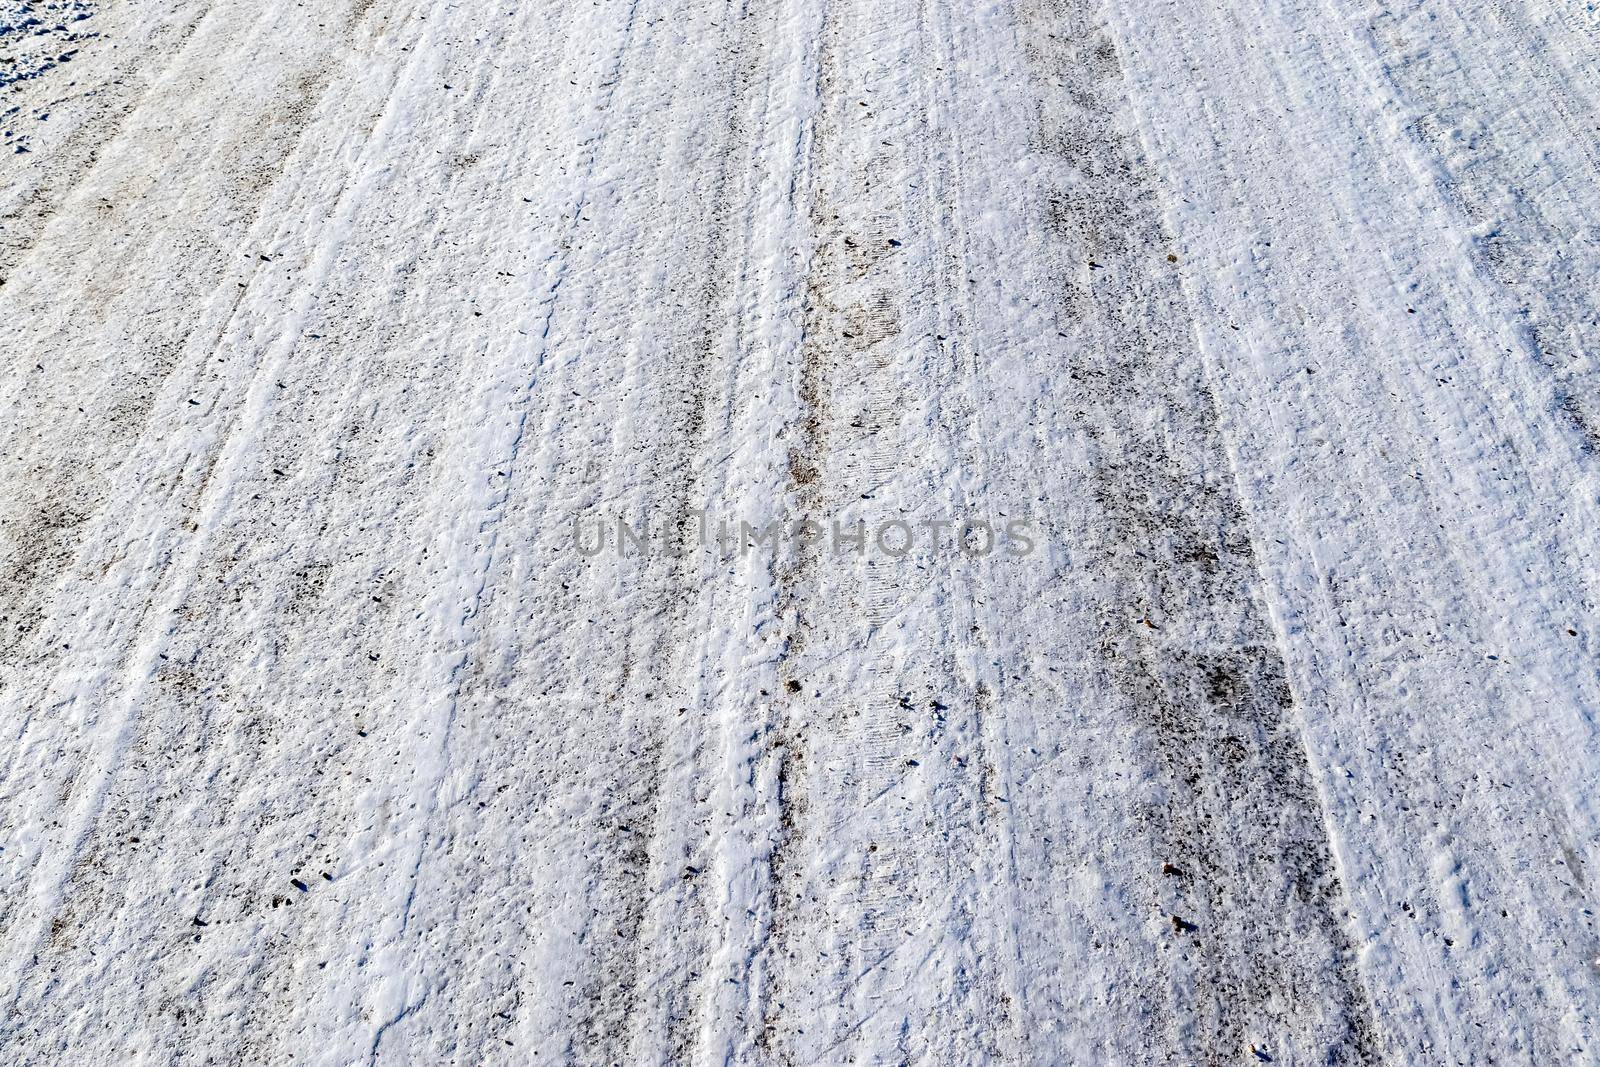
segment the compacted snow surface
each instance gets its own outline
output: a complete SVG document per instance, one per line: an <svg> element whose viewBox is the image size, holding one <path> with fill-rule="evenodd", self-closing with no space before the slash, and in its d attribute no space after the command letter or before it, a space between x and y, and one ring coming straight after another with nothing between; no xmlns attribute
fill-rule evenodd
<svg viewBox="0 0 1600 1067"><path fill-rule="evenodd" d="M1584 2L1241 0L0 0L0 1061L16 1064L1600 1063L1600 731L1600 374L1600 11Z"/></svg>

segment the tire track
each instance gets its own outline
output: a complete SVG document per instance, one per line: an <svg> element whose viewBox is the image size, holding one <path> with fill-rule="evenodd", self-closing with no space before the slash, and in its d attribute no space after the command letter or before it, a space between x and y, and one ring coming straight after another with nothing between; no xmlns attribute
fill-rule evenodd
<svg viewBox="0 0 1600 1067"><path fill-rule="evenodd" d="M691 768L703 768L703 739L697 736L698 722L665 710L694 706L683 665L690 643L688 628L699 578L688 554L645 560L635 578L645 593L640 618L626 620L629 652L620 682L649 730L648 748L657 754L633 788L642 790L643 840L632 846L614 889L623 914L614 939L596 961L590 1008L580 1024L588 1038L573 1048L574 1061L621 1063L652 1055L661 1043L676 1062L688 1060L701 1006L695 992L698 975L656 959L661 946L690 943L694 959L706 957L707 909L691 871L705 870L704 844L675 842L683 812L672 804L692 797L698 770L691 770L685 783L685 758ZM694 219L694 247L676 282L692 294L658 365L645 369L629 388L653 393L650 424L659 437L652 440L638 513L648 526L661 516L686 517L696 492L712 391L718 376L712 370L723 357L719 319L727 307L728 246L732 164L743 150L740 127L749 66L717 86L730 123L706 177L708 216ZM721 17L740 19L742 5L730 3L721 7ZM614 450L613 469L625 469L628 457ZM682 539L686 532L680 520L673 533ZM664 1014L664 1033L653 1028Z"/></svg>
<svg viewBox="0 0 1600 1067"><path fill-rule="evenodd" d="M1138 820L1165 859L1150 890L1167 916L1163 950L1171 1012L1163 1039L1165 1062L1223 1061L1299 1048L1332 1062L1372 1062L1380 1042L1346 927L1347 905L1276 635L1260 598L1252 548L1177 276L1160 255L1170 244L1140 148L1115 125L1126 94L1117 49L1093 4L1024 0L1015 6L1039 83L1058 82L1039 115L1039 147L1059 160L1062 174L1043 221L1061 255L1062 358L1082 413L1091 456L1092 498L1101 526L1082 546L1086 565L1100 580L1093 607L1103 634L1098 660L1143 735L1162 784Z"/></svg>
<svg viewBox="0 0 1600 1067"><path fill-rule="evenodd" d="M1365 19L1360 32L1385 80L1413 110L1406 129L1438 168L1440 192L1466 221L1476 263L1515 303L1534 356L1548 384L1550 409L1572 430L1583 455L1591 460L1600 449L1600 408L1594 399L1600 374L1594 354L1600 347L1600 310L1589 287L1570 283L1600 268L1592 242L1570 238L1600 228L1600 206L1591 193L1600 174L1600 151L1595 144L1596 113L1572 88L1555 80L1540 53L1549 45L1506 4L1494 0L1485 5L1497 24L1492 31L1452 9L1439 13L1412 4ZM1491 115L1474 106L1484 84L1514 78L1539 90L1517 92L1518 108ZM1530 162L1520 150L1529 130L1553 126L1564 133ZM1489 54L1450 46L1471 37L1493 33L1498 44L1492 67L1481 66ZM1422 49L1409 42L1434 39L1439 42Z"/></svg>
<svg viewBox="0 0 1600 1067"><path fill-rule="evenodd" d="M710 516L729 503L720 496L729 479L725 450L742 400L735 393L745 359L755 344L746 320L755 263L754 237L763 147L769 139L774 54L782 38L782 7L762 0L732 0L705 11L720 40L712 92L704 103L719 128L707 148L707 164L694 161L703 207L694 220L693 254L669 272L668 292L685 296L681 331L673 329L658 370L667 395L657 400L662 437L649 459L651 489L641 514L663 526L665 559L661 577L645 586L659 592L649 610L653 634L640 662L657 696L651 698L664 751L673 755L663 765L655 787L675 803L662 805L651 835L649 883L659 887L652 895L642 883L637 891L648 899L642 917L654 935L637 943L618 1057L679 1062L715 1056L720 1033L742 1029L742 1019L729 1019L716 963L721 953L737 949L720 908L732 889L718 884L731 842L750 828L724 826L716 809L719 765L739 724L726 721L714 678L726 669L711 638L729 624L724 614L738 610L743 591L732 572L699 544L691 515Z"/></svg>
<svg viewBox="0 0 1600 1067"><path fill-rule="evenodd" d="M743 176L751 172L748 121L760 58L761 11L710 3L674 18L645 2L630 9L631 43L595 76L609 95L585 134L583 156L563 172L578 198L547 247L562 264L522 330L505 338L508 365L529 361L531 375L514 375L516 464L502 452L464 466L494 472L493 527L502 537L481 575L451 723L450 768L416 880L407 937L418 944L414 994L391 1005L383 1050L428 1046L443 1055L465 1048L554 1047L576 1062L620 1062L695 1048L706 980L698 961L709 948L702 807L708 737L700 715L688 630L703 580L694 561L645 555L582 561L569 543L571 511L618 509L632 521L678 514L695 492L708 434L715 434L732 342L725 326L745 267L735 239ZM679 214L658 197L682 187L679 167L704 195L702 210ZM551 692L575 661L606 665L582 692ZM612 174L641 164L645 177L619 197ZM490 860L498 836L523 841L526 854ZM666 130L705 131L678 156ZM693 48L673 47L673 38L715 25ZM497 384L482 400L485 420L499 417ZM465 997L496 1005L489 1019L476 1020ZM473 947L489 929L497 951L487 959ZM520 355L523 334L539 338L537 359ZM443 1045L445 1032L462 1033L460 1046ZM509 373L489 357L491 380ZM596 500L600 486L619 495Z"/></svg>
<svg viewBox="0 0 1600 1067"><path fill-rule="evenodd" d="M169 154L153 152L134 160L119 148L120 125L96 150L96 160L111 151L103 168L86 165L79 181L126 189L133 205L126 209L102 196L92 217L67 219L43 262L23 261L6 292L6 302L30 320L61 293L85 286L97 294L87 322L76 317L41 331L18 349L17 370L5 389L7 405L21 414L6 436L14 443L42 436L51 444L31 443L19 454L4 450L17 481L33 490L0 513L9 558L0 580L0 660L16 663L25 640L43 624L54 579L78 558L83 533L112 500L117 462L143 437L172 374L198 349L208 353L201 366L214 364L223 331L250 287L226 266L238 262L238 247L263 231L260 211L288 165L337 66L335 48L299 58L274 91L265 92L248 138L220 136L219 152L252 155L252 193L226 221L176 219L164 205L146 206L136 189L165 181L197 183L191 176L176 177ZM158 308L143 307L136 256L162 240L184 247L191 253L184 271L167 279L169 301ZM137 227L152 236L106 261L61 260L55 245L74 247L86 240L82 229ZM124 345L116 368L96 378L93 363L75 354L96 333L119 336ZM202 180L243 168L226 159L205 170ZM37 422L45 413L75 409L78 419ZM252 256L246 278L264 272ZM209 346L200 339L214 329ZM25 478L17 468L30 462ZM174 46L181 53L187 34Z"/></svg>
<svg viewBox="0 0 1600 1067"><path fill-rule="evenodd" d="M1576 455L1569 435L1545 405L1531 353L1494 284L1473 266L1463 221L1439 193L1442 176L1405 130L1417 111L1396 95L1364 34L1370 11L1353 16L1319 3L1290 5L1264 24L1236 11L1154 3L1118 14L1144 136L1174 192L1165 205L1182 239L1184 276L1214 389L1222 400L1241 498L1258 533L1254 545L1296 696L1318 712L1304 723L1336 833L1368 990L1391 1049L1430 1049L1438 1058L1515 1057L1587 1045L1594 987L1587 964L1529 972L1529 958L1587 960L1590 921L1559 905L1545 867L1526 858L1552 848L1542 804L1553 800L1556 814L1588 811L1593 747L1593 675L1571 654L1594 590L1580 561L1594 556L1589 494L1564 493ZM1519 88L1491 66L1479 73L1484 118L1516 117ZM1441 57L1482 32L1478 19L1452 26L1446 4L1424 26ZM1207 108L1203 101L1237 95L1272 102L1249 112ZM1195 83L1172 93L1162 71L1188 67Z"/></svg>
<svg viewBox="0 0 1600 1067"><path fill-rule="evenodd" d="M820 523L823 536L802 544L778 571L778 616L785 621L778 726L770 743L778 784L779 844L771 860L772 916L760 1049L777 1063L883 1057L959 1061L1012 1054L1005 955L987 940L1006 922L981 923L980 865L992 862L994 828L985 819L990 762L982 752L987 688L966 678L965 662L977 653L968 608L972 576L942 573L950 562L928 558L926 544L904 559L853 556L832 543L831 524L939 517L968 503L955 487L973 460L961 376L935 337L948 298L945 276L962 270L938 244L941 186L926 169L950 133L935 124L928 82L940 42L917 4L829 4L821 28L808 196L812 242L797 391L801 410L788 460L788 494L796 517ZM920 624L919 608L940 621Z"/></svg>
<svg viewBox="0 0 1600 1067"><path fill-rule="evenodd" d="M66 836L77 837L69 854L81 857L63 872L60 884L53 891L48 884L50 873L36 869L31 874L40 900L54 892L72 906L72 895L81 891L91 901L98 898L96 886L82 877L82 872L100 870L109 878L113 870L148 859L146 848L126 848L124 842L136 846L149 839L150 834L121 832L161 825L159 810L134 811L120 807L129 780L136 781L171 770L171 764L190 759L190 749L184 744L179 759L156 760L149 758L149 740L163 728L162 719L140 723L139 709L145 702L160 704L173 695L199 712L215 705L195 701L228 701L228 693L215 687L217 661L206 659L198 676L191 670L193 660L202 654L197 651L177 662L178 650L174 647L171 655L147 644L144 648L122 647L112 650L118 661L100 668L122 676L137 673L136 666L148 666L148 679L126 680L124 691L101 694L105 703L126 703L120 718L100 724L96 735L78 745L80 758L65 770L73 776L72 798L77 810L71 813L77 828ZM175 507L196 512L209 521L202 533L201 523L172 523L190 533L199 533L189 551L169 553L157 579L143 587L148 606L162 599L170 609L162 615L174 622L169 637L197 621L193 599L202 570L211 570L203 551L218 533L209 520L216 520L219 499L225 500L235 486L218 484L216 493L206 493L211 469L223 458L237 459L238 445L230 431L203 438L215 448L200 459L205 470L198 487L183 484L182 476L173 478L167 492L149 506L158 512ZM84 850L95 846L95 842L115 841L120 851L115 863L83 861ZM227 426L237 426L238 407L250 407L248 401L236 406L226 397L213 410ZM158 788L154 793L163 805L172 804L181 817L188 814L185 801ZM45 982L41 988L26 989L21 981L11 989L15 996L31 998L49 992L55 981ZM184 468L195 458L179 445L164 459L177 459L176 469ZM236 295L224 317L231 321L241 314L243 295ZM18 954L9 963L23 970L30 983L37 968L31 968ZM14 795L23 788L37 788L42 783L20 783L8 773L8 784ZM141 447L161 457L163 443L141 441ZM219 581L227 581L228 562L221 562ZM122 829L109 836L101 819ZM258 362L245 373L259 377L262 369ZM342 204L332 208L336 216L352 197L340 197ZM93 625L93 615L74 624L80 627ZM130 917L119 911L112 918L117 923ZM69 695L57 708L71 705L76 698ZM103 580L106 569L123 562L119 558L99 572ZM121 960L105 960L99 966L116 966ZM201 366L215 375L219 369L228 369L224 367ZM134 758L131 768L123 762L130 753ZM174 645L182 644L186 635L174 638ZM142 521L162 521L147 514ZM200 728L205 729L205 715L200 715ZM137 611L129 621L134 622L142 615ZM232 755L224 753L221 760L228 762ZM251 288L240 282L239 288L247 291ZM247 654L239 662L251 662ZM201 763L212 756L200 755ZM173 660L170 670L162 666ZM53 865L46 859L40 867ZM215 379L206 385L215 389Z"/></svg>

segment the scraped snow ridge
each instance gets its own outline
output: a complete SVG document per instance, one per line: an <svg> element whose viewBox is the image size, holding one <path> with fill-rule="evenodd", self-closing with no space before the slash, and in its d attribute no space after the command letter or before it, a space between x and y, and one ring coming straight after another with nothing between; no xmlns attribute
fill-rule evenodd
<svg viewBox="0 0 1600 1067"><path fill-rule="evenodd" d="M1219 0L505 0L0 0L0 932L0 1061L17 1064L1597 1063L1600 641L1600 11L1583 2Z"/></svg>

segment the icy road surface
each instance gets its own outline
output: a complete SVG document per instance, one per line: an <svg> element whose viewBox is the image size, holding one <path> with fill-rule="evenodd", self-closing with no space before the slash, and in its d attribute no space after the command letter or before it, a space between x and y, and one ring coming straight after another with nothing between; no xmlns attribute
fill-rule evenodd
<svg viewBox="0 0 1600 1067"><path fill-rule="evenodd" d="M1600 12L1555 0L736 0L0 0L0 1059L9 1064L1600 1063L1600 731L1600 375ZM859 551L820 536L685 544L688 521L762 530L775 520L908 525L916 544ZM1025 524L1034 552L932 544L922 523L953 518ZM614 516L678 536L580 546Z"/></svg>

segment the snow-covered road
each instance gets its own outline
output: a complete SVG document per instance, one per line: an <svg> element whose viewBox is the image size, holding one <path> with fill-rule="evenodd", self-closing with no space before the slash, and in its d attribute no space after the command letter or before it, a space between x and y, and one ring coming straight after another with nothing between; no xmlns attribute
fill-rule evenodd
<svg viewBox="0 0 1600 1067"><path fill-rule="evenodd" d="M0 1062L24 1064L1600 1063L1600 729L1600 12L1592 5L1515 0L673 0L319 0L0 0Z"/></svg>

